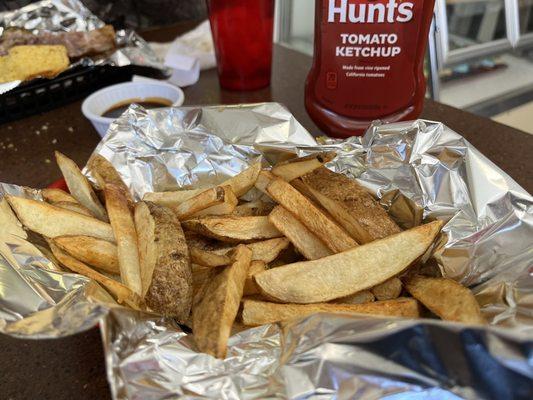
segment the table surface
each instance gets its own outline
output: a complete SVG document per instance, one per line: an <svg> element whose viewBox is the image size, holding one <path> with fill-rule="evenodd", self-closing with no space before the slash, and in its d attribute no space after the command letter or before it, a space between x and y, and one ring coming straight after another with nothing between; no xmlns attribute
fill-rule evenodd
<svg viewBox="0 0 533 400"><path fill-rule="evenodd" d="M0 335L0 353L3 361L0 365L0 397L7 399L70 399L75 396L77 400L110 398L105 372L104 358L98 330L95 328L86 332L58 340L23 340ZM54 161L54 151L58 150L72 158L80 165L84 165L100 138L89 122L82 115L79 101L52 111L0 126L0 181L35 187L45 187L60 177L60 173ZM533 192L533 177L530 172L533 166L533 136L487 119L441 104L427 100L422 118L441 121L462 135L497 165L504 170L529 192ZM226 104L273 101L283 103L310 132L320 134L306 112L303 103L304 81L311 62L310 57L276 45L274 51L272 83L269 88L252 92L233 92L220 90L216 70L203 71L199 83L185 89L185 104ZM187 24L143 33L148 40L165 41L190 28L192 24Z"/></svg>

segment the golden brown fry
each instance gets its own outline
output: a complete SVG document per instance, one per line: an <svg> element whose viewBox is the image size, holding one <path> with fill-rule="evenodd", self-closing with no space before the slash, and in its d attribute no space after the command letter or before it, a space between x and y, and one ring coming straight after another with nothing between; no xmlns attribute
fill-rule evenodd
<svg viewBox="0 0 533 400"><path fill-rule="evenodd" d="M376 299L374 295L371 291L367 290L363 290L354 294L344 297L339 298L332 301L333 303L344 304L359 304L371 302L375 301Z"/></svg>
<svg viewBox="0 0 533 400"><path fill-rule="evenodd" d="M218 254L214 252L209 251L194 247L189 247L191 259L192 262L199 265L212 268L215 267L224 266L230 264L231 260L227 255L223 254Z"/></svg>
<svg viewBox="0 0 533 400"><path fill-rule="evenodd" d="M223 200L220 204L212 206L198 212L193 215L195 217L199 217L213 215L225 215L232 214L238 204L238 200L230 186L224 186L223 189L224 191Z"/></svg>
<svg viewBox="0 0 533 400"><path fill-rule="evenodd" d="M239 245L234 254L234 262L213 278L205 291L204 296L193 309L193 327L195 343L200 351L214 356L218 358L225 358L227 350L227 341L230 335L232 326L238 311L243 293L244 284L248 273L252 253L245 245Z"/></svg>
<svg viewBox="0 0 533 400"><path fill-rule="evenodd" d="M300 318L316 313L322 312L339 313L351 313L401 317L406 318L419 318L419 309L417 301L411 298L400 298L394 300L374 302L361 304L340 304L324 303L301 305L303 304L283 304L252 300L245 300L242 315L243 323L248 326L256 326L284 321L291 319Z"/></svg>
<svg viewBox="0 0 533 400"><path fill-rule="evenodd" d="M117 246L110 242L89 236L61 236L50 240L62 250L79 260L94 267L107 272L115 274L120 274L117 252Z"/></svg>
<svg viewBox="0 0 533 400"><path fill-rule="evenodd" d="M409 293L431 311L444 320L461 322L469 324L487 324L481 313L479 305L470 290L452 279L442 278L430 278L418 275L412 277L405 282L405 287Z"/></svg>
<svg viewBox="0 0 533 400"><path fill-rule="evenodd" d="M57 207L44 202L8 195L5 197L17 215L22 224L29 229L46 237L54 238L58 236L73 235L83 235L92 236L113 242L115 239L111 225L95 218L86 216L75 212Z"/></svg>
<svg viewBox="0 0 533 400"><path fill-rule="evenodd" d="M288 183L279 178L272 178L272 175L262 171L258 180L260 187L263 187L265 182L259 179L270 180L266 187L266 191L272 198L295 216L334 253L341 252L357 246L357 242L348 235L344 230L331 220L319 209L315 205Z"/></svg>
<svg viewBox="0 0 533 400"><path fill-rule="evenodd" d="M400 279L396 277L392 277L394 278L389 279L382 283L372 288L371 291L373 293L377 300L390 300L399 297L402 291L402 283Z"/></svg>
<svg viewBox="0 0 533 400"><path fill-rule="evenodd" d="M326 152L322 153L317 153L304 157L296 158L279 163L272 167L271 172L278 177L288 182L289 182L311 172L316 169L331 161L335 158L336 154L335 152Z"/></svg>
<svg viewBox="0 0 533 400"><path fill-rule="evenodd" d="M326 245L313 234L291 213L281 206L277 206L271 213L269 217L270 222L287 237L298 251L308 260L313 260L325 257L333 254L326 246Z"/></svg>
<svg viewBox="0 0 533 400"><path fill-rule="evenodd" d="M136 203L134 210L134 221L137 234L137 238L139 257L140 274L141 278L142 290L141 297L145 297L151 283L153 274L157 260L156 245L153 239L155 230L155 221L151 214L146 202L141 201L141 202Z"/></svg>
<svg viewBox="0 0 533 400"><path fill-rule="evenodd" d="M93 217L93 214L85 207L79 203L77 202L73 202L59 201L61 202L57 202L53 203L54 206L69 210L75 212L85 215L89 217Z"/></svg>
<svg viewBox="0 0 533 400"><path fill-rule="evenodd" d="M180 323L188 320L191 309L193 297L193 280L188 248L179 221L174 213L169 208L151 203L146 203L154 223L154 229L147 235L147 239L155 249L156 258L151 280L145 298L146 304L154 311L165 316L176 318Z"/></svg>
<svg viewBox="0 0 533 400"><path fill-rule="evenodd" d="M401 273L425 253L434 241L442 226L442 221L435 221L352 249L348 251L316 260L296 263L268 270L255 276L256 283L264 295L282 302L295 303L309 303L324 302L348 295L371 288Z"/></svg>
<svg viewBox="0 0 533 400"><path fill-rule="evenodd" d="M247 277L245 283L243 293L244 296L247 296L260 293L253 279L253 276L258 273L266 270L267 266L265 262L261 261L252 261L250 265Z"/></svg>
<svg viewBox="0 0 533 400"><path fill-rule="evenodd" d="M65 202L78 203L78 201L71 195L63 190L55 188L48 188L40 190L44 200L52 204L60 202Z"/></svg>
<svg viewBox="0 0 533 400"><path fill-rule="evenodd" d="M27 235L26 231L22 227L22 225L15 215L7 202L6 198L2 198L0 201L0 234L6 233L15 235L22 238L26 239Z"/></svg>
<svg viewBox="0 0 533 400"><path fill-rule="evenodd" d="M256 162L248 168L237 175L223 182L218 186L230 186L237 197L240 197L250 190L254 185L261 168L261 162ZM197 195L207 189L195 189L191 190L184 190L164 192L147 193L142 200L148 201L167 206L171 208L178 205L184 201L189 199Z"/></svg>
<svg viewBox="0 0 533 400"><path fill-rule="evenodd" d="M106 184L104 190L107 210L113 231L116 238L120 271L121 278L124 284L137 294L142 296L142 286L140 272L140 266L137 235L132 214L131 214L126 196L120 188L112 184Z"/></svg>
<svg viewBox="0 0 533 400"><path fill-rule="evenodd" d="M116 298L118 302L126 304L133 308L138 308L141 301L140 297L137 295L127 287L116 281L92 269L80 261L77 260L63 251L57 246L50 242L49 245L54 255L63 266L74 272L78 273L96 281L102 285Z"/></svg>
<svg viewBox="0 0 533 400"><path fill-rule="evenodd" d="M231 243L247 242L273 238L283 236L269 221L267 217L262 216L254 217L237 217L228 216L224 217L207 217L189 220L183 222L183 228L224 242Z"/></svg>
<svg viewBox="0 0 533 400"><path fill-rule="evenodd" d="M267 202L260 200L255 201L243 203L244 204L237 205L231 214L234 216L267 216L271 212L275 205L275 203L271 202Z"/></svg>
<svg viewBox="0 0 533 400"><path fill-rule="evenodd" d="M185 201L174 207L170 207L181 221L187 219L201 211L224 202L225 195L225 191L223 187L218 186L207 190L206 190Z"/></svg>
<svg viewBox="0 0 533 400"><path fill-rule="evenodd" d="M276 259L281 252L288 247L290 243L288 239L283 237L281 238L277 238L261 241L251 243L247 245L252 251L252 261L262 261L266 263L269 263Z"/></svg>
<svg viewBox="0 0 533 400"><path fill-rule="evenodd" d="M355 181L341 174L335 173L322 166L309 174L302 176L301 180L309 192L332 217L356 240L360 243L366 243L400 232L401 230L376 200L363 188Z"/></svg>
<svg viewBox="0 0 533 400"><path fill-rule="evenodd" d="M97 181L102 191L106 183L114 184L122 190L131 208L133 208L134 202L128 188L115 168L107 159L100 155L97 154L92 156L88 163L88 167L91 172Z"/></svg>
<svg viewBox="0 0 533 400"><path fill-rule="evenodd" d="M108 221L105 209L100 202L88 180L81 172L75 162L56 150L55 154L57 163L64 177L71 194L77 201L91 211L92 214L102 221Z"/></svg>

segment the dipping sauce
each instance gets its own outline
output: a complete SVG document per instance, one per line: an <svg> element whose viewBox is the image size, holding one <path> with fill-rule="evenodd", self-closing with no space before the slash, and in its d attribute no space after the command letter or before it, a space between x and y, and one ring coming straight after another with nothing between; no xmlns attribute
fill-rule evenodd
<svg viewBox="0 0 533 400"><path fill-rule="evenodd" d="M149 97L151 98L139 99L137 98L125 100L116 104L112 106L102 114L103 117L112 118L117 118L124 112L125 112L132 103L135 103L147 109L152 109L164 107L168 107L172 105L172 101L168 99L164 98L154 97Z"/></svg>

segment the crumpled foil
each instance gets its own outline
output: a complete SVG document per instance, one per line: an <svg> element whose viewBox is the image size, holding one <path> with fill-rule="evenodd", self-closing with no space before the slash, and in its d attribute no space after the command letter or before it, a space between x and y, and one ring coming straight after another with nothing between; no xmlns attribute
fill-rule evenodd
<svg viewBox="0 0 533 400"><path fill-rule="evenodd" d="M374 192L393 217L405 228L435 217L446 221L443 239L430 263L444 275L471 286L489 323L485 328L434 320L409 320L356 316L319 314L285 324L268 325L239 332L230 338L228 357L223 361L195 351L193 339L171 320L117 306L97 284L75 274L62 272L44 255L45 251L31 235L28 240L0 227L0 331L22 337L58 337L87 329L99 320L105 352L108 378L114 399L211 398L222 399L379 399L461 399L531 399L533 394L533 277L530 271L533 252L533 198L464 139L441 123L421 120L387 125L374 124L362 138L354 137L344 141L312 138L284 107L275 103L249 105L175 108L150 110L134 105L114 123L95 151L113 162L137 199L148 191L207 186L240 172L260 156L266 165L291 154L303 155L318 151L335 150L339 155L327 166L352 177ZM5 192L38 198L38 191L0 183L0 199Z"/></svg>
<svg viewBox="0 0 533 400"><path fill-rule="evenodd" d="M87 9L80 0L43 0L12 11L0 13L0 38L4 30L12 27L21 28L32 31L38 31L42 30L58 32L89 31L103 27L105 23ZM136 32L129 30L117 30L116 37L117 48L114 53L92 57L84 57L69 65L68 69L83 66L107 65L119 67L131 65L153 68L169 75L170 71L161 61L147 43ZM17 81L0 84L0 94L6 93L27 82Z"/></svg>

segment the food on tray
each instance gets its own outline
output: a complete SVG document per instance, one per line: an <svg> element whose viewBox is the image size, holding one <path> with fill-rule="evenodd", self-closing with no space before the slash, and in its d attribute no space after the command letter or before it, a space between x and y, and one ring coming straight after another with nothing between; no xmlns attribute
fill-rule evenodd
<svg viewBox="0 0 533 400"><path fill-rule="evenodd" d="M254 326L283 321L294 318L300 318L315 313L323 312L342 313L352 313L402 317L409 318L419 318L419 306L417 300L410 298L400 298L398 299L358 304L334 304L328 303L306 304L283 304L252 300L244 300L242 317L244 325Z"/></svg>
<svg viewBox="0 0 533 400"><path fill-rule="evenodd" d="M86 32L61 32L39 31L34 33L20 28L9 28L5 30L0 38L0 55L7 54L8 51L15 46L22 47L30 47L27 45L35 45L31 47L43 47L41 45L56 45L65 49L65 53L71 58L78 58L84 56L100 54L115 49L115 32L113 27L109 25L105 25L104 27Z"/></svg>
<svg viewBox="0 0 533 400"><path fill-rule="evenodd" d="M209 188L146 194L143 201L135 202L118 173L108 161L98 156L91 159L89 169L97 184L94 189L71 160L59 154L58 161L72 194L56 189L42 190L44 202L7 195L0 211L0 221L8 220L17 227L16 215L24 227L44 236L54 256L53 260L65 268L93 279L101 285L121 304L173 318L192 327L195 343L199 350L221 358L226 355L228 338L236 328L284 321L318 312L367 314L409 318L417 318L423 305L443 319L472 323L483 323L478 303L468 289L449 279L419 276L419 263L426 259L441 230L442 221L434 221L401 232L386 212L366 191L348 178L324 170L323 164L332 159L333 155L326 153L277 164L272 171L262 170L259 162L223 183ZM266 195L252 203L240 199L255 186ZM96 191L102 196L107 212L101 213ZM92 215L108 216L111 224L87 215L89 208ZM338 190L331 182L343 186ZM242 317L238 314L242 304Z"/></svg>
<svg viewBox="0 0 533 400"><path fill-rule="evenodd" d="M66 69L69 65L69 60L66 49L63 45L32 46L17 46L10 48L8 54L0 57L0 83L15 81L23 81L38 77L52 78Z"/></svg>
<svg viewBox="0 0 533 400"><path fill-rule="evenodd" d="M433 278L421 276L413 276L406 281L406 288L409 293L431 311L444 320L455 321L473 324L484 324L485 320L481 314L478 303L473 295L469 290L453 280L445 278Z"/></svg>
<svg viewBox="0 0 533 400"><path fill-rule="evenodd" d="M400 229L387 213L371 195L355 181L350 179L344 175L333 172L323 166L317 169L301 178L303 184L313 197L334 219L341 226L359 243L366 243L400 232Z"/></svg>

